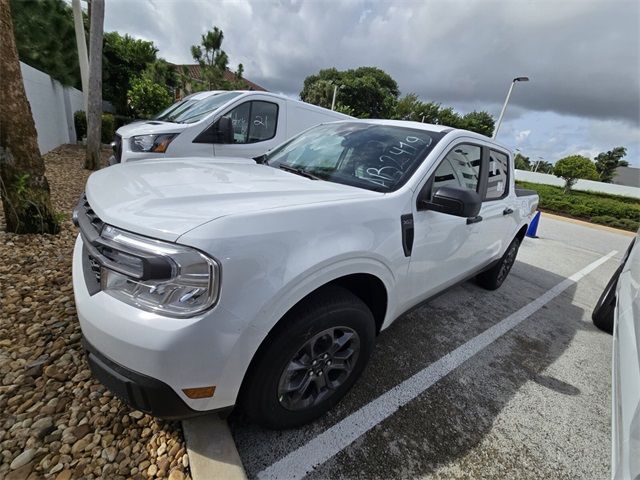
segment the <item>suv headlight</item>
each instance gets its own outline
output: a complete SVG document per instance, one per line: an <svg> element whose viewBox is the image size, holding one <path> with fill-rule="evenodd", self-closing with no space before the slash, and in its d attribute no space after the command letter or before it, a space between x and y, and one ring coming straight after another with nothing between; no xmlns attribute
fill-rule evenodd
<svg viewBox="0 0 640 480"><path fill-rule="evenodd" d="M103 248L101 254L108 259L107 266L102 265L100 278L102 291L124 302L144 310L175 317L189 317L198 314L214 305L218 299L219 283L219 266L215 260L195 249L181 245L155 240L127 232L105 224L100 237L114 248ZM147 279L148 271L156 272L152 279Z"/></svg>
<svg viewBox="0 0 640 480"><path fill-rule="evenodd" d="M135 152L144 152L165 153L172 140L179 134L175 133L163 134L133 136L130 141L131 150Z"/></svg>

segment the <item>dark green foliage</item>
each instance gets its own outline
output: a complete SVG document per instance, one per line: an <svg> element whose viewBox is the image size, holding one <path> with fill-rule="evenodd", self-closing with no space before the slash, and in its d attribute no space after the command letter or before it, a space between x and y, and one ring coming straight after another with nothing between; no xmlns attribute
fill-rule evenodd
<svg viewBox="0 0 640 480"><path fill-rule="evenodd" d="M104 99L111 102L115 107L117 112L123 113L127 111L127 93L130 87L130 83L134 77L140 74L148 65L156 60L157 49L152 42L135 39L127 35L122 36L117 32L109 32L104 34L103 56L103 93Z"/></svg>
<svg viewBox="0 0 640 480"><path fill-rule="evenodd" d="M524 182L516 182L519 186L536 191L540 198L540 209L558 213L635 232L640 226L640 199L592 192L585 192L573 191L568 195L564 193L562 187Z"/></svg>
<svg viewBox="0 0 640 480"><path fill-rule="evenodd" d="M11 0L11 8L17 47L20 60L37 69L44 72L65 85L81 88L80 77L72 9L69 3L62 0Z"/></svg>
<svg viewBox="0 0 640 480"><path fill-rule="evenodd" d="M600 153L594 160L596 169L600 177L600 181L610 183L612 182L616 168L620 166L628 166L628 162L622 158L627 154L625 147L617 147L609 151Z"/></svg>
<svg viewBox="0 0 640 480"><path fill-rule="evenodd" d="M527 170L527 171L531 170L531 163L529 157L527 157L517 152L514 158L515 168L521 170Z"/></svg>
<svg viewBox="0 0 640 480"><path fill-rule="evenodd" d="M107 113L102 113L101 134L101 142L107 144L112 142L115 134L116 126L116 118L113 114ZM80 141L87 135L87 123L85 111L76 111L74 114L74 125L75 127L77 140Z"/></svg>
<svg viewBox="0 0 640 480"><path fill-rule="evenodd" d="M112 142L114 137L115 131L115 119L113 114L107 113L102 113L101 132L101 142L104 144L108 144Z"/></svg>
<svg viewBox="0 0 640 480"><path fill-rule="evenodd" d="M598 176L594 163L589 158L579 155L571 155L558 160L554 166L553 175L565 179L565 193L569 193L571 189L578 179L597 180Z"/></svg>
<svg viewBox="0 0 640 480"><path fill-rule="evenodd" d="M334 68L321 70L318 74L306 77L300 96L302 100L311 103L327 108L331 108L334 86L338 87L336 98L336 103L343 112L346 106L354 116L362 118L391 118L399 93L396 81L384 71L375 67L361 67L340 72Z"/></svg>
<svg viewBox="0 0 640 480"><path fill-rule="evenodd" d="M76 135L77 140L79 141L86 137L87 131L87 124L86 113L83 111L76 111L74 114L74 124Z"/></svg>
<svg viewBox="0 0 640 480"><path fill-rule="evenodd" d="M142 76L133 80L127 96L129 107L136 117L143 118L148 118L160 112L171 104L172 98L163 85L154 82L147 76Z"/></svg>

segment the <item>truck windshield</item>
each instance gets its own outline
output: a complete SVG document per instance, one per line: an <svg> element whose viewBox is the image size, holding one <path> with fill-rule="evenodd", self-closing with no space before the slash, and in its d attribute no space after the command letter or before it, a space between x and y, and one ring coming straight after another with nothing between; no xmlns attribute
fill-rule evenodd
<svg viewBox="0 0 640 480"><path fill-rule="evenodd" d="M321 125L306 131L267 155L265 163L276 168L293 169L327 181L345 184L376 191L389 192L400 188L409 178L444 134L397 126L355 122L341 122Z"/></svg>
<svg viewBox="0 0 640 480"><path fill-rule="evenodd" d="M241 94L241 92L222 92L215 93L205 98L200 98L188 97L174 104L155 117L156 120L178 123L195 123L214 111L227 102Z"/></svg>

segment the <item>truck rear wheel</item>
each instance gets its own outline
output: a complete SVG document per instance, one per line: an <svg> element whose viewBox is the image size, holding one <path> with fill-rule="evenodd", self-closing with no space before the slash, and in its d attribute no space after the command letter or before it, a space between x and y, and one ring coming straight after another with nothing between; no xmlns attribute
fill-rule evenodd
<svg viewBox="0 0 640 480"><path fill-rule="evenodd" d="M498 263L488 270L485 271L476 276L476 283L480 286L488 290L495 290L500 287L508 275L515 261L520 244L520 239L516 236L507 249L505 253Z"/></svg>
<svg viewBox="0 0 640 480"><path fill-rule="evenodd" d="M252 421L272 429L284 429L300 426L322 415L336 404L348 391L360 375L369 359L375 342L375 323L372 313L365 303L346 289L332 286L321 290L292 309L258 354L243 386L240 402L242 409Z"/></svg>

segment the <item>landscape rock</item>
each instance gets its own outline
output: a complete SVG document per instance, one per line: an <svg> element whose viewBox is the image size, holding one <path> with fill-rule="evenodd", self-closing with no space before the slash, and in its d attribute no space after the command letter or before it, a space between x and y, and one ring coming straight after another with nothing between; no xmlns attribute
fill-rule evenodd
<svg viewBox="0 0 640 480"><path fill-rule="evenodd" d="M44 157L54 210L64 216L59 235L17 235L4 232L4 212L0 209L0 358L0 480L53 479L57 480L111 478L115 479L148 478L150 470L156 476L178 480L189 478L188 460L180 424L176 422L162 422L126 406L91 376L81 342L82 338L75 309L71 279L72 252L78 231L71 221L70 214L84 189L89 172L83 168L85 149L68 144L47 153ZM109 150L104 150L104 159L108 158Z"/></svg>

